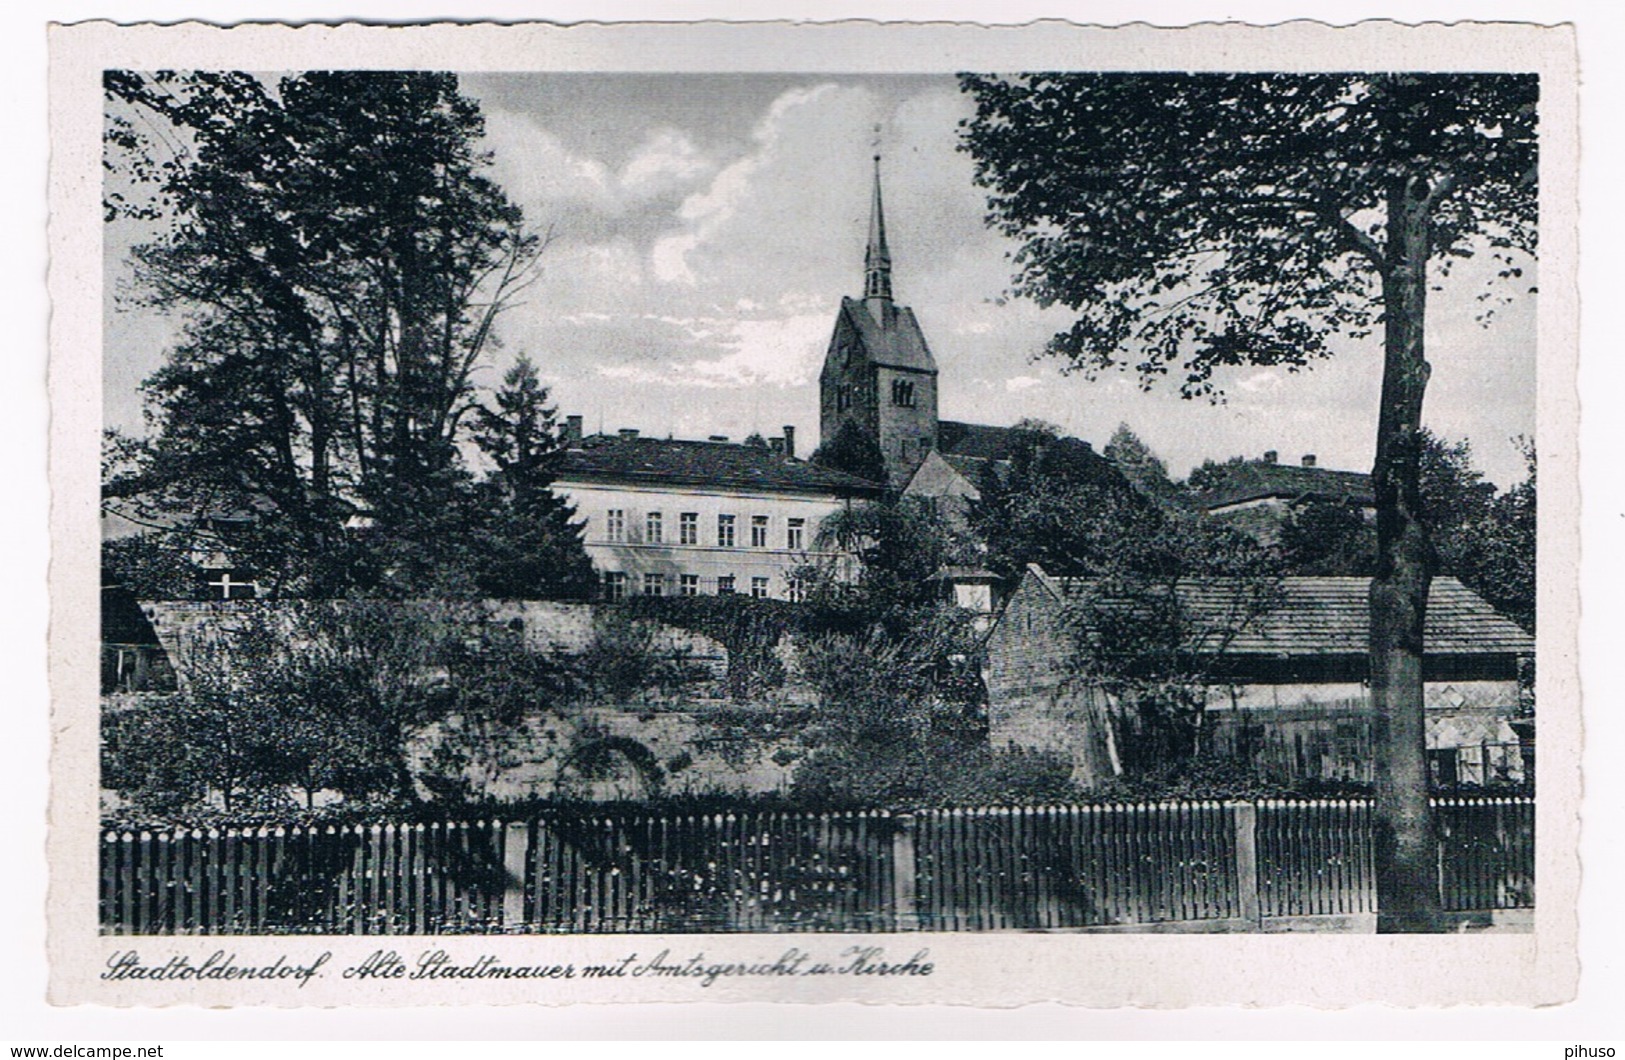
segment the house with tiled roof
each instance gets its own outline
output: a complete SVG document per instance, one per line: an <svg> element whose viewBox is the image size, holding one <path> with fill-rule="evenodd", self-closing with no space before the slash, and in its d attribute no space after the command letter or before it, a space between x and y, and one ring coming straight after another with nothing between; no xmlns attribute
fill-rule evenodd
<svg viewBox="0 0 1625 1060"><path fill-rule="evenodd" d="M1270 450L1260 460L1229 463L1214 470L1215 481L1195 494L1195 505L1210 516L1224 520L1268 541L1273 538L1291 507L1310 502L1345 503L1360 509L1370 518L1374 518L1375 500L1369 473L1321 468L1314 454L1305 454L1297 465L1279 463L1278 452Z"/></svg>
<svg viewBox="0 0 1625 1060"><path fill-rule="evenodd" d="M1368 677L1369 579L1353 577L1288 577L1267 581L1192 577L1146 589L1133 599L1090 579L1055 577L1031 565L991 630L987 644L990 737L996 747L1059 751L1071 758L1079 782L1097 783L1121 772L1113 705L1094 683L1075 674L1070 663L1078 638L1097 617L1146 608L1174 618L1187 672L1199 683L1203 701L1200 742L1205 751L1242 760L1279 779L1371 781L1374 758ZM1440 783L1523 781L1532 767L1532 709L1519 679L1534 652L1534 639L1454 578L1438 577L1432 583L1425 633L1424 684L1429 759Z"/></svg>
<svg viewBox="0 0 1625 1060"><path fill-rule="evenodd" d="M882 497L883 486L797 458L793 426L763 445L737 443L718 436L702 441L647 437L632 428L583 438L580 417L568 416L561 448L549 458L553 490L570 502L585 525L584 546L600 575L605 599L616 600L631 595L708 595L737 593L782 600L796 596L795 573L806 566L845 562L843 557L817 548L817 533L824 518L850 504Z"/></svg>

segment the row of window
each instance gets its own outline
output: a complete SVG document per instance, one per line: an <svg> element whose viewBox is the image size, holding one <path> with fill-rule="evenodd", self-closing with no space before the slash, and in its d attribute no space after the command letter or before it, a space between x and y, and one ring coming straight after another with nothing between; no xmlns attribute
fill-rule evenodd
<svg viewBox="0 0 1625 1060"><path fill-rule="evenodd" d="M694 546L700 544L699 513L679 513L676 544ZM627 520L625 509L608 509L605 520L605 540L618 543L627 540ZM719 547L737 547L737 520L734 514L719 514L717 518L714 543ZM643 542L649 544L665 544L665 521L663 512L653 511L645 514ZM769 548L770 519L765 515L753 515L749 523L749 548ZM806 520L802 518L788 518L785 527L785 549L800 550L806 548Z"/></svg>
<svg viewBox="0 0 1625 1060"><path fill-rule="evenodd" d="M645 572L641 580L641 594L648 596L667 596L672 588L680 596L700 596L700 579L698 574L678 574L674 583L670 575L658 572ZM625 599L631 587L626 572L608 571L603 574L604 597L611 602ZM767 598L769 594L769 577L753 575L750 579L749 594L756 598ZM736 579L732 574L717 577L716 595L731 595L737 592Z"/></svg>

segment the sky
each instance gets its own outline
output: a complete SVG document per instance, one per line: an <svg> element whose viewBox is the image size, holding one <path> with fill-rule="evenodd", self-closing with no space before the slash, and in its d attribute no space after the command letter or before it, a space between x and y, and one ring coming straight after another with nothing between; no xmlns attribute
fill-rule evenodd
<svg viewBox="0 0 1625 1060"><path fill-rule="evenodd" d="M895 298L914 309L938 362L941 417L998 425L1041 417L1100 447L1125 422L1181 477L1204 460L1277 451L1286 463L1312 452L1324 468L1370 469L1380 377L1381 337L1335 342L1336 356L1299 373L1276 368L1235 369L1223 376L1224 404L1182 400L1173 385L1144 393L1133 375L1065 376L1055 360L1034 357L1068 316L1002 297L1011 279L1013 243L984 226L985 195L972 181L972 160L955 148L970 103L948 76L486 74L463 77L462 89L483 105L495 177L537 230L551 232L539 282L499 322L502 347L478 381L494 386L511 357L522 351L536 361L561 414L582 414L589 430L635 427L661 437L773 435L794 424L802 456L818 444L817 376L842 295L861 295L873 152L879 144ZM1535 431L1535 298L1526 294L1499 308L1487 327L1477 320L1493 265L1482 256L1459 265L1429 303L1426 342L1434 369L1423 420L1443 437L1471 441L1478 466L1503 487L1523 477L1522 459L1511 439ZM109 426L140 427L139 381L159 365L176 323L128 300L127 247L152 233L120 221L107 231L105 411Z"/></svg>

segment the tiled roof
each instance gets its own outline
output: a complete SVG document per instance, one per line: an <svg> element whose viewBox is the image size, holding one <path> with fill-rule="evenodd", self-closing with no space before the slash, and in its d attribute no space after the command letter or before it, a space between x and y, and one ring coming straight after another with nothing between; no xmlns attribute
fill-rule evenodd
<svg viewBox="0 0 1625 1060"><path fill-rule="evenodd" d="M1375 503L1369 474L1364 473L1254 461L1226 468L1227 477L1223 485L1198 493L1197 504L1209 511L1249 501L1270 498L1290 500L1311 499L1347 500L1359 505L1368 506Z"/></svg>
<svg viewBox="0 0 1625 1060"><path fill-rule="evenodd" d="M880 495L884 487L848 474L789 457L766 448L734 443L597 435L584 439L579 445L551 455L549 466L556 480L585 479L700 486L775 492L805 492L857 496Z"/></svg>
<svg viewBox="0 0 1625 1060"><path fill-rule="evenodd" d="M1214 644L1222 635L1234 635L1224 649L1226 654L1260 656L1360 655L1368 650L1369 618L1369 578L1292 576L1280 579L1278 589L1268 593L1259 607L1257 583L1227 578L1187 578L1177 583L1175 589L1194 634ZM1533 654L1534 638L1453 577L1436 577L1432 581L1426 618L1424 650L1434 655ZM1086 579L1053 577L1030 565L1029 576L1039 578L1057 598L1081 595L1099 583Z"/></svg>
<svg viewBox="0 0 1625 1060"><path fill-rule="evenodd" d="M910 308L885 302L886 327L877 322L864 301L850 298L842 298L842 311L858 334L872 363L892 367L936 372L936 365L919 324Z"/></svg>

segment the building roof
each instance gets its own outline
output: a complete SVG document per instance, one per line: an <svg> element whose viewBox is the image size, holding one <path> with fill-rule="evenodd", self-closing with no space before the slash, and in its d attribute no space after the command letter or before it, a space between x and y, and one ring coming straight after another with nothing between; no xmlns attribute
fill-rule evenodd
<svg viewBox="0 0 1625 1060"><path fill-rule="evenodd" d="M770 449L738 443L663 439L600 434L583 439L579 444L549 456L549 466L556 480L590 480L715 487L749 491L834 494L842 496L875 496L884 493L884 487L852 475L792 458Z"/></svg>
<svg viewBox="0 0 1625 1060"><path fill-rule="evenodd" d="M1304 500L1344 500L1363 506L1374 505L1374 496L1369 474L1365 473L1255 461L1227 466L1225 480L1221 485L1199 493L1196 498L1198 505L1208 511L1261 499Z"/></svg>
<svg viewBox="0 0 1625 1060"><path fill-rule="evenodd" d="M1216 646L1219 640L1229 638L1223 650L1226 655L1282 657L1358 655L1368 652L1370 578L1289 576L1281 578L1273 589L1250 580L1230 578L1186 578L1174 587L1194 636ZM1454 577L1436 577L1432 581L1426 618L1424 651L1436 655L1533 654L1535 639ZM1055 577L1030 564L1027 577L1036 578L1057 600L1083 596L1100 584L1092 579Z"/></svg>
<svg viewBox="0 0 1625 1060"><path fill-rule="evenodd" d="M1009 459L1017 441L1015 428L941 420L938 427L937 447L945 456L969 458L980 461Z"/></svg>
<svg viewBox="0 0 1625 1060"><path fill-rule="evenodd" d="M937 368L925 338L912 310L908 307L877 299L874 303L880 306L885 320L884 326L874 317L865 301L843 296L841 311L859 337L871 362L883 366L935 373Z"/></svg>

